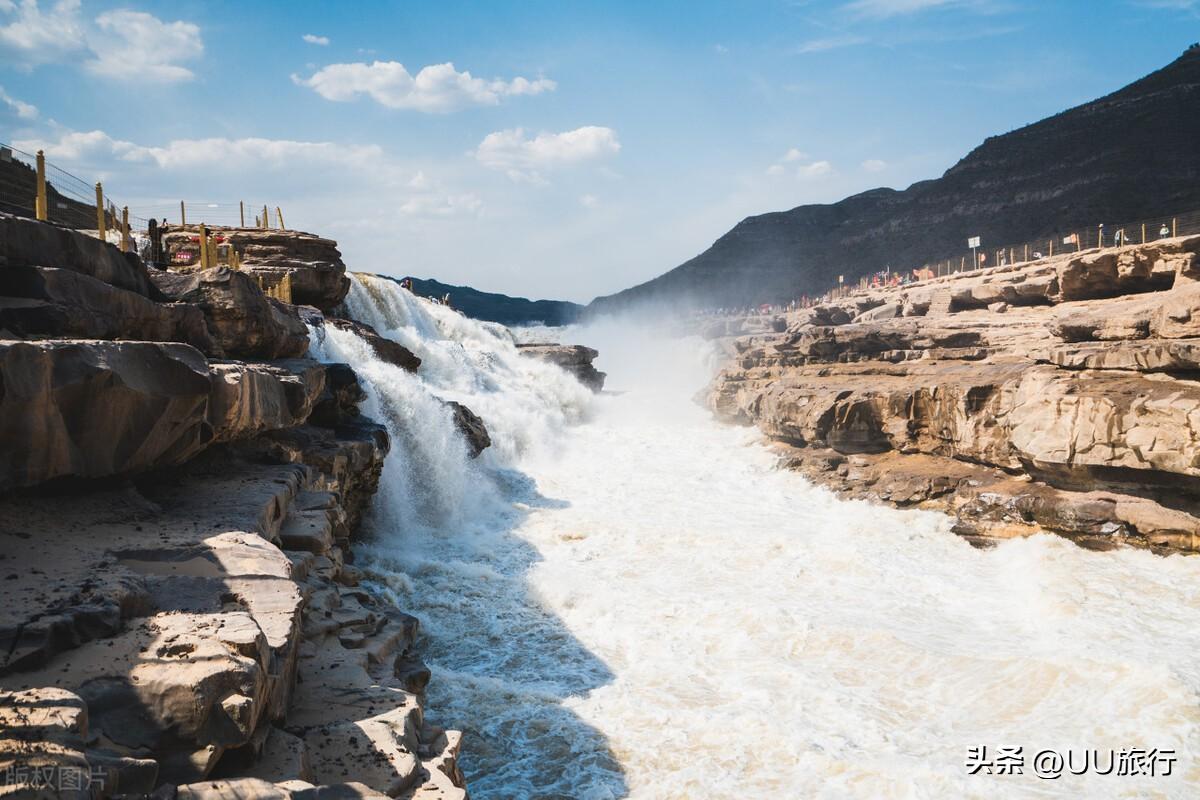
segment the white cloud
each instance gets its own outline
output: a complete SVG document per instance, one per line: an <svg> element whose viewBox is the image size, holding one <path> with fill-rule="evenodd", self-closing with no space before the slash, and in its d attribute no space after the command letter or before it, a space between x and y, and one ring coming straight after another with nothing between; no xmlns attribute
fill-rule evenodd
<svg viewBox="0 0 1200 800"><path fill-rule="evenodd" d="M0 86L0 102L12 109L20 119L31 120L38 118L38 109L33 105L22 101L11 96Z"/></svg>
<svg viewBox="0 0 1200 800"><path fill-rule="evenodd" d="M719 44L714 45L714 51L719 55L725 55L729 53L729 49L727 45Z"/></svg>
<svg viewBox="0 0 1200 800"><path fill-rule="evenodd" d="M478 214L482 206L482 200L472 192L455 195L442 195L432 194L413 197L404 202L399 208L401 213L408 216L442 217Z"/></svg>
<svg viewBox="0 0 1200 800"><path fill-rule="evenodd" d="M621 148L615 130L599 126L586 126L560 133L543 132L531 137L521 128L498 131L487 135L474 153L475 158L486 167L505 171L514 179L541 182L540 170L602 158L616 154Z"/></svg>
<svg viewBox="0 0 1200 800"><path fill-rule="evenodd" d="M797 177L801 179L812 179L827 176L833 173L833 169L832 165L829 161L821 160L802 166L797 169Z"/></svg>
<svg viewBox="0 0 1200 800"><path fill-rule="evenodd" d="M787 174L791 169L790 165L797 165L794 170L796 177L802 180L820 178L831 174L834 172L831 162L824 160L810 161L810 155L794 147L787 150L783 156L776 162L768 167L765 172L768 176L777 177Z"/></svg>
<svg viewBox="0 0 1200 800"><path fill-rule="evenodd" d="M116 10L100 14L96 19L97 32L89 37L89 43L96 57L86 62L85 66L92 73L100 76L165 83L188 80L194 77L192 71L176 62L193 60L203 54L203 48L199 26L189 22L178 21L167 23L147 13L128 10Z"/></svg>
<svg viewBox="0 0 1200 800"><path fill-rule="evenodd" d="M939 9L966 9L988 11L997 8L995 0L855 0L845 5L846 9L858 16L872 18L887 18Z"/></svg>
<svg viewBox="0 0 1200 800"><path fill-rule="evenodd" d="M599 203L599 199L595 195L589 194L584 194L579 197L580 204L587 208L592 209L598 207Z"/></svg>
<svg viewBox="0 0 1200 800"><path fill-rule="evenodd" d="M886 170L888 165L885 161L878 159L869 159L861 163L862 170L871 173L877 173Z"/></svg>
<svg viewBox="0 0 1200 800"><path fill-rule="evenodd" d="M64 133L57 142L33 140L13 143L22 150L44 149L49 159L75 162L112 159L127 162L148 164L167 170L264 167L275 169L292 169L313 164L346 167L374 168L382 160L382 150L376 146L347 146L326 142L310 142L256 138L231 139L219 138L173 140L163 146L145 146L122 140L114 139L102 131Z"/></svg>
<svg viewBox="0 0 1200 800"><path fill-rule="evenodd" d="M388 108L415 110L430 113L444 113L471 106L496 106L503 97L538 94L556 89L555 81L541 78L532 81L520 76L508 81L500 79L487 80L474 77L467 71L458 72L452 63L425 66L413 77L400 62L376 62L370 63L344 63L327 65L305 80L294 74L292 78L296 84L309 87L330 101L348 101L365 94Z"/></svg>
<svg viewBox="0 0 1200 800"><path fill-rule="evenodd" d="M808 54L817 53L864 44L869 41L866 37L854 35L846 35L819 39L815 39L804 42L797 47L795 52L799 54Z"/></svg>
<svg viewBox="0 0 1200 800"><path fill-rule="evenodd" d="M331 43L329 37L306 33L302 36L302 40L307 43L322 46L327 46Z"/></svg>
<svg viewBox="0 0 1200 800"><path fill-rule="evenodd" d="M0 0L0 22L8 22L0 25L0 49L14 52L19 55L19 63L28 64L45 63L82 49L85 44L84 30L79 17L80 0L58 0L43 13L37 0Z"/></svg>

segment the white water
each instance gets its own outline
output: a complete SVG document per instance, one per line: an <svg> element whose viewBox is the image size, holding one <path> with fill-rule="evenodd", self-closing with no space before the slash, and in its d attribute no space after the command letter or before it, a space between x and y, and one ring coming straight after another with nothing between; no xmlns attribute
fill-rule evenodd
<svg viewBox="0 0 1200 800"><path fill-rule="evenodd" d="M382 589L424 623L423 656L435 672L427 700L432 720L467 732L463 762L475 798L1194 797L1200 780L1195 758L1200 743L1200 560L1128 551L1095 554L1048 535L978 551L948 532L946 518L842 501L773 466L773 459L751 431L718 426L689 399L707 377L700 342L655 340L643 331L615 326L570 332L574 340L599 348L613 393L594 398L563 373L518 356L507 332L416 300L390 282L361 278L349 298L353 313L425 358L419 379L379 362L357 337L329 329L318 353L354 364L369 389L368 413L388 421L394 439L365 560ZM963 765L969 746L1023 746L1028 760L1042 748L1175 748L1178 758L1172 778L1066 775L1050 782L1032 775L970 776ZM464 402L483 418L497 444L473 463L434 395Z"/></svg>

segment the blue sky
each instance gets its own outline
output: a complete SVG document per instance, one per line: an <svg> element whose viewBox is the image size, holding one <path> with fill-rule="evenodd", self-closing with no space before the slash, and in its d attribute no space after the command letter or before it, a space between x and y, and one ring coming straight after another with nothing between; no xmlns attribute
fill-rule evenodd
<svg viewBox="0 0 1200 800"><path fill-rule="evenodd" d="M588 300L658 275L696 254L745 216L938 176L978 142L1118 88L1172 60L1200 36L1200 0L1111 0L1095 2L1035 2L1031 0L874 0L723 2L524 2L276 3L0 0L0 139L27 150L42 146L51 160L105 187L136 214L175 217L178 201L281 205L288 225L337 238L351 269L428 277L526 296Z"/></svg>

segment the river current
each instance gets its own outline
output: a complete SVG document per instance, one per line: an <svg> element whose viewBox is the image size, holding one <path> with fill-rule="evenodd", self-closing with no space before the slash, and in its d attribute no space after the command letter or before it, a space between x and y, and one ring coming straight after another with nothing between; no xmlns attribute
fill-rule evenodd
<svg viewBox="0 0 1200 800"><path fill-rule="evenodd" d="M313 348L319 358L353 364L368 391L365 412L387 424L394 440L359 560L376 588L423 622L422 655L433 671L427 702L431 721L465 731L462 764L474 798L657 798L1192 797L1200 795L1200 559L1125 550L1098 554L1044 534L979 550L951 533L947 517L842 500L775 466L775 457L753 430L721 426L693 400L716 364L700 339L672 339L628 323L609 322L567 330L519 331L516 336L584 343L601 351L597 366L610 373L604 394L594 396L561 370L518 355L513 332L416 299L389 280L356 275L348 302L352 313L421 356L420 379L377 359L363 339L328 327ZM472 461L442 400L460 400L484 419L494 443ZM1035 775L1035 756L1045 750L1096 760L1084 774ZM1158 750L1155 777L1119 775L1119 750Z"/></svg>

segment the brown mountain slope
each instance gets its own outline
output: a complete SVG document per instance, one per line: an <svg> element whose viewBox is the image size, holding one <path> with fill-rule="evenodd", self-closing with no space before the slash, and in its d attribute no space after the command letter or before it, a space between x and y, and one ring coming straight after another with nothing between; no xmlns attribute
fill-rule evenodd
<svg viewBox="0 0 1200 800"><path fill-rule="evenodd" d="M993 245L1040 238L1101 222L1119 223L1200 208L1200 47L1194 46L1168 66L1112 94L1018 130L990 138L936 180L920 182L903 191L877 188L830 205L809 205L745 219L704 252L662 276L616 294L594 300L588 311L604 313L659 301L683 307L712 307L787 301L805 292L823 292L843 273L848 281L888 266L904 270L936 259L961 256L968 235L979 235Z"/></svg>

